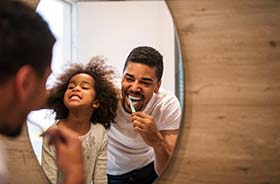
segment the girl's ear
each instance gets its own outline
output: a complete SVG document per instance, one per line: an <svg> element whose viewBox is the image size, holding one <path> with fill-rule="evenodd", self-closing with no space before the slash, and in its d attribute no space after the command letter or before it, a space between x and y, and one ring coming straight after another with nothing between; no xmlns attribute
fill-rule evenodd
<svg viewBox="0 0 280 184"><path fill-rule="evenodd" d="M99 104L98 100L95 100L92 106L94 108L92 109L96 109L99 108L100 104Z"/></svg>

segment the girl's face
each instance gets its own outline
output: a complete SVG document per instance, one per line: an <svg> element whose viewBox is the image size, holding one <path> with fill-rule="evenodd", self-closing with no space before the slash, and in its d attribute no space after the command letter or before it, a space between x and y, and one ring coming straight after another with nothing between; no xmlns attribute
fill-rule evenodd
<svg viewBox="0 0 280 184"><path fill-rule="evenodd" d="M96 92L94 88L95 84L95 80L89 75L84 73L80 73L75 75L70 79L70 80L67 88L64 94L64 102L65 106L69 109L77 108L82 109L87 109L91 110L96 107L94 105L98 105L96 99L95 101Z"/></svg>

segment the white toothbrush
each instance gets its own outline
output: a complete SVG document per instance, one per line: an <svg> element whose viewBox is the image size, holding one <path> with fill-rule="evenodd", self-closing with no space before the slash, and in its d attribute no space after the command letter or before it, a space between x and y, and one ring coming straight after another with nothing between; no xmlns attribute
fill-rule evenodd
<svg viewBox="0 0 280 184"><path fill-rule="evenodd" d="M136 112L136 111L131 98L132 97L128 96L129 101L131 110L132 112Z"/></svg>

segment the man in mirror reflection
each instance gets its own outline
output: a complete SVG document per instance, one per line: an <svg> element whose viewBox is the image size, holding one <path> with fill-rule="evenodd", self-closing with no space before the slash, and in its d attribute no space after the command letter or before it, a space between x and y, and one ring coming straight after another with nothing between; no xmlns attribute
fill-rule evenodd
<svg viewBox="0 0 280 184"><path fill-rule="evenodd" d="M20 134L28 113L43 106L45 97L45 83L51 71L52 48L56 40L50 30L47 23L30 7L21 1L1 0L0 5L0 94L1 98L0 103L0 134L10 137L16 137ZM83 163L81 143L75 134L69 130L51 129L43 134L50 138L50 143L56 147L57 161L58 166L65 175L64 184L76 184L83 183ZM4 150L0 148L0 184L5 183L6 172L5 167Z"/></svg>
<svg viewBox="0 0 280 184"><path fill-rule="evenodd" d="M111 126L108 133L108 152L107 171L109 184L124 184L133 183L146 184L153 183L162 172L166 166L168 161L171 156L175 146L178 134L181 115L181 111L179 101L173 93L160 87L162 82L163 66L163 56L154 48L147 46L141 46L133 49L127 57L123 70L123 75L121 83L121 93L122 97L117 112L116 123Z"/></svg>

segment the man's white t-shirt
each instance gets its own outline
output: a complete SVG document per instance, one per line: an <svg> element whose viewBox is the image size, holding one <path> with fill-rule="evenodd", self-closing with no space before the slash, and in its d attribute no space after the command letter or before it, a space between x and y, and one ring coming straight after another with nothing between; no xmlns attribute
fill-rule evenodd
<svg viewBox="0 0 280 184"><path fill-rule="evenodd" d="M140 169L150 163L154 160L154 153L152 147L146 145L140 135L134 131L131 121L129 120L130 114L125 111L119 102L119 107L117 111L117 115L115 119L116 123L112 123L108 133L108 148L107 173L111 175L121 175L136 169ZM144 112L152 116L157 126L158 130L174 130L179 128L181 117L181 111L180 104L178 100L174 94L170 91L160 88L159 93L155 93L149 102L144 110Z"/></svg>

